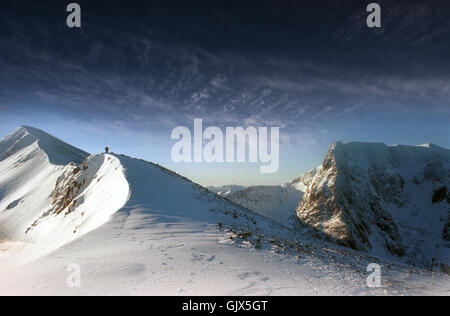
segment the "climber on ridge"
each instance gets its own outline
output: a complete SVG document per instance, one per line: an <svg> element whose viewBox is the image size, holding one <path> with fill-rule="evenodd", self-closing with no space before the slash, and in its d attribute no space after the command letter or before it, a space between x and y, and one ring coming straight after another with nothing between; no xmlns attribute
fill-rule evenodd
<svg viewBox="0 0 450 316"><path fill-rule="evenodd" d="M109 154L107 153L109 153L109 148L107 145L105 148L105 153Z"/></svg>

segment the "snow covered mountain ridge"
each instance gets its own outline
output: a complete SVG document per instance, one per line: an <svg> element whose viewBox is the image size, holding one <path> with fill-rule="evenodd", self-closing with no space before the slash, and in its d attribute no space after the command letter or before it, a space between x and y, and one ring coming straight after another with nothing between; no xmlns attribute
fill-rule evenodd
<svg viewBox="0 0 450 316"><path fill-rule="evenodd" d="M432 293L445 294L448 282L446 276L438 277L425 291L422 285L432 278L429 272L391 263L385 264L382 260L316 238L311 228L302 225L289 227L252 211L218 195L159 165L118 154L100 154L90 155L34 128L22 127L0 142L0 280L0 294L74 295L78 294L179 295L250 295L351 294L356 295L410 293ZM387 266L382 277L387 287L380 289L367 288L364 271L369 264L375 262ZM282 199L271 198L284 191L274 187L260 197L277 211L269 215L278 215L288 203ZM284 186L299 191L312 187L321 167ZM67 266L77 264L82 270L82 288L66 287ZM267 188L255 191L257 197Z"/></svg>
<svg viewBox="0 0 450 316"><path fill-rule="evenodd" d="M0 142L0 193L0 273L35 261L78 240L91 237L97 242L103 239L95 235L98 228L104 227L116 240L133 221L129 234L145 231L149 234L159 233L158 225L166 227L163 231L170 231L169 227L186 227L187 231L193 228L192 235L203 234L210 230L228 240L248 243L256 247L263 247L269 237L279 235L278 241L299 239L281 225L217 195L181 176L156 164L122 155L110 154L100 154L90 155L69 145L42 131L31 127L21 127ZM124 241L124 248L129 247L128 243ZM263 231L271 232L263 237ZM174 231L178 235L185 231ZM83 244L89 250L89 244ZM127 223L122 223L124 216Z"/></svg>
<svg viewBox="0 0 450 316"><path fill-rule="evenodd" d="M67 244L82 235L100 226L126 202L129 193L128 184L124 177L122 167L118 159L110 155L91 155L63 142L56 138L40 130L30 127L21 127L0 142L0 218L1 232L0 239L5 247L19 243L26 251L21 252L18 262L26 262Z"/></svg>
<svg viewBox="0 0 450 316"><path fill-rule="evenodd" d="M379 143L337 142L332 145L323 162L307 186L305 193L297 209L297 214L300 221L326 234L330 239L342 245L383 257L399 258L411 264L428 267L438 267L448 272L450 261L450 198L448 193L450 186L450 150L430 144L419 146L387 146Z"/></svg>

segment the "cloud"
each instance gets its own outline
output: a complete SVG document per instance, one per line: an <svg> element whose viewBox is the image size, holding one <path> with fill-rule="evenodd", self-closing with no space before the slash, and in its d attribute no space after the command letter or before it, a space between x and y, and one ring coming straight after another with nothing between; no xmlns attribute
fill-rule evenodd
<svg viewBox="0 0 450 316"><path fill-rule="evenodd" d="M445 72L447 65L435 66L441 60L428 58L432 52L422 47L413 54L395 45L404 34L424 44L439 37L441 48L449 43L444 29L431 38L431 25L419 20L434 14L441 22L449 13L433 12L428 5L413 5L411 15L405 15L406 4L392 6L391 14L386 16L386 25L396 27L388 32L372 35L360 23L366 12L356 10L340 24L332 19L347 15L345 9L334 14L324 23L300 34L282 33L279 39L271 37L272 42L266 42L268 26L262 23L248 29L236 23L228 27L235 37L218 38L219 31L226 32L218 22L208 30L192 25L185 29L178 29L160 21L149 27L145 19L139 19L122 28L93 19L88 21L86 30L70 34L63 27L54 29L53 25L44 19L33 29L24 26L22 16L17 18L5 11L2 16L10 35L0 39L3 50L0 54L0 100L2 112L39 107L54 113L99 126L113 122L114 131L126 128L158 134L179 125L190 124L194 118L201 118L210 125L225 126L279 126L290 136L300 133L299 126L311 132L321 126L352 120L375 113L382 115L387 110L396 111L419 110L450 115L450 78ZM273 22L285 15L289 24L290 14L275 6L269 20ZM286 32L284 25L269 24L275 31ZM305 22L300 19L292 28L299 29ZM400 48L392 55L391 44ZM111 11L121 10L116 4L112 4ZM334 25L340 25L328 33L324 31ZM251 39L246 38L250 29L254 33ZM319 12L311 6L310 15ZM219 16L229 16L229 12L220 12ZM403 60L401 56L413 56ZM297 36L299 43L292 42ZM400 18L397 23L392 16ZM415 72L410 69L426 70ZM412 26L419 21L418 27Z"/></svg>

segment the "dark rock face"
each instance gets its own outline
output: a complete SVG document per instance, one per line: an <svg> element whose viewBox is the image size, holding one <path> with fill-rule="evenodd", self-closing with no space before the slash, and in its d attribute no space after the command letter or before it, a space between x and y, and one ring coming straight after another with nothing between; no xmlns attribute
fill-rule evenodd
<svg viewBox="0 0 450 316"><path fill-rule="evenodd" d="M432 145L426 147L394 146L390 147L383 144L359 143L335 143L329 150L322 165L307 186L304 196L297 209L297 216L300 221L327 235L330 240L347 247L379 255L393 256L414 263L429 265L431 257L417 253L421 242L434 237L437 226L441 232L445 224L442 220L433 218L433 223L423 222L417 218L423 216L425 220L429 208L436 207L436 212L445 216L450 211L439 205L432 206L431 197L420 197L428 191L429 186L435 187L447 183L450 179L449 167L450 157L449 151ZM436 190L433 196L433 201L447 199L447 192L445 187ZM449 237L450 223L444 231L444 239ZM430 225L430 227L421 227L421 225Z"/></svg>

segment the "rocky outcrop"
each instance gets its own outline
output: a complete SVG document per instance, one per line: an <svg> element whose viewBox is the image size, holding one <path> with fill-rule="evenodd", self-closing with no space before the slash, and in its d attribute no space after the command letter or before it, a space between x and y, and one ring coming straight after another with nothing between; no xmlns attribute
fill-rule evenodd
<svg viewBox="0 0 450 316"><path fill-rule="evenodd" d="M76 166L72 164L68 166L64 174L58 179L54 190L52 194L52 199L51 203L53 207L52 212L57 215L67 209L66 215L71 214L78 201L74 198L77 197L84 187L86 183L87 178L85 173L88 167L84 162L80 166Z"/></svg>
<svg viewBox="0 0 450 316"><path fill-rule="evenodd" d="M306 224L323 233L332 241L351 248L379 255L403 258L410 263L428 265L435 260L436 251L418 255L417 250L424 245L442 246L442 236L448 236L444 221L449 213L447 199L441 197L443 189L450 182L450 151L433 145L421 146L387 146L383 144L367 143L350 143L344 144L339 142L332 145L323 162L307 185L304 196L297 209L297 215L300 222ZM436 236L436 231L441 232L438 240Z"/></svg>

